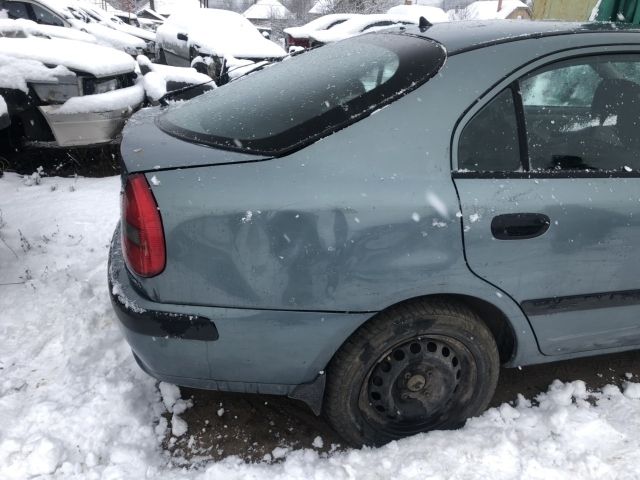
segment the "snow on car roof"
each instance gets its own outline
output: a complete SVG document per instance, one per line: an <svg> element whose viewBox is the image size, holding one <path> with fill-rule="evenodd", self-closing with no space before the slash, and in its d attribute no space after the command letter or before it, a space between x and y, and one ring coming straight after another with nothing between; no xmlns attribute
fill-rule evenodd
<svg viewBox="0 0 640 480"><path fill-rule="evenodd" d="M246 18L257 20L282 19L288 18L292 16L289 10L277 0L259 0L246 10L243 14Z"/></svg>
<svg viewBox="0 0 640 480"><path fill-rule="evenodd" d="M241 58L268 58L285 56L286 52L278 45L271 41L264 38L253 24L240 14L231 11L216 9L189 9L173 15L163 25L158 28L157 37L159 41L172 41L175 34L174 29L166 28L176 25L186 29L189 36L189 42L199 45L199 52L224 56L229 55Z"/></svg>
<svg viewBox="0 0 640 480"><path fill-rule="evenodd" d="M297 37L304 36L308 36L310 32L325 30L336 22L341 21L345 21L360 16L360 14L328 14L313 20L302 26L285 28L283 31L288 34Z"/></svg>
<svg viewBox="0 0 640 480"><path fill-rule="evenodd" d="M418 24L419 17L403 15L387 14L373 14L369 15L364 15L350 19L328 30L314 32L309 36L323 43L332 42L354 36L366 30L368 32L377 30L375 24L388 22L399 23L409 23ZM380 25L380 28L387 28L392 25Z"/></svg>
<svg viewBox="0 0 640 480"><path fill-rule="evenodd" d="M27 38L0 38L0 54L17 58L33 60L51 65L62 65L72 70L82 71L98 77L115 75L134 71L135 62L129 55L114 49L88 43L62 39L49 39L33 37Z"/></svg>
<svg viewBox="0 0 640 480"><path fill-rule="evenodd" d="M38 24L30 20L22 19L4 19L0 18L0 34L4 32L23 31L25 36L32 35L36 35L73 40L82 41L92 43L96 43L96 38L90 34L74 29L41 24Z"/></svg>
<svg viewBox="0 0 640 480"><path fill-rule="evenodd" d="M412 16L419 19L421 16L427 19L431 23L440 23L449 21L449 17L445 11L439 8L435 7L419 5L398 5L391 8L386 13L391 14Z"/></svg>

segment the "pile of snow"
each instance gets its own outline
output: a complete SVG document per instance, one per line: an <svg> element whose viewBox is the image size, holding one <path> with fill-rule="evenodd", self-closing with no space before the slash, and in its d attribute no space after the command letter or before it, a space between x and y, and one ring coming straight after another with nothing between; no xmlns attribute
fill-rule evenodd
<svg viewBox="0 0 640 480"><path fill-rule="evenodd" d="M382 22L393 22L393 24L418 24L419 20L419 15L418 17L400 14L371 14L369 15L364 15L352 18L328 30L317 31L310 34L311 38L323 43L327 43L336 42L363 33L366 28L366 33L374 32L383 29L388 29L394 25L387 25L376 27L369 26Z"/></svg>
<svg viewBox="0 0 640 480"><path fill-rule="evenodd" d="M79 0L79 5L86 14L90 16L94 20L101 23L106 26L111 28L139 38L145 41L155 41L155 34L148 31L126 23L116 16L115 15L118 11L110 13L98 7L88 4L81 0ZM128 15L125 11L120 13L125 16ZM131 18L137 18L134 13Z"/></svg>
<svg viewBox="0 0 640 480"><path fill-rule="evenodd" d="M514 406L505 404L471 420L461 430L425 433L378 448L327 454L311 450L276 449L271 456L280 462L247 464L235 456L190 470L172 468L161 446L167 435L190 435L189 427L180 416L191 402L180 398L178 387L155 382L138 368L118 328L108 297L106 278L108 244L118 217L120 178L92 179L42 178L39 172L27 178L8 173L0 179L0 420L0 479L22 480L43 475L53 479L161 479L172 480L240 479L271 480L382 478L530 479L569 478L592 479L637 477L640 471L640 384L629 381L621 388L610 386L599 392L588 392L583 382L555 383L533 403L520 397Z"/></svg>
<svg viewBox="0 0 640 480"><path fill-rule="evenodd" d="M56 82L59 77L70 76L75 75L64 66L60 65L53 68L49 68L39 61L28 59L22 59L2 54L2 38L0 38L0 88L20 90L26 93L29 93L27 82Z"/></svg>
<svg viewBox="0 0 640 480"><path fill-rule="evenodd" d="M449 18L448 14L440 8L420 5L399 5L388 9L387 14L404 15L416 18L425 17L431 24L448 22Z"/></svg>
<svg viewBox="0 0 640 480"><path fill-rule="evenodd" d="M213 81L210 77L197 71L193 68L187 67L177 67L153 63L144 55L137 56L137 61L139 65L159 74L167 81L191 84L199 84Z"/></svg>
<svg viewBox="0 0 640 480"><path fill-rule="evenodd" d="M8 36L14 36L18 32L23 36L37 36L81 41L89 43L97 43L96 38L88 33L73 29L42 24L38 24L30 20L22 19L9 20L0 18L0 31Z"/></svg>
<svg viewBox="0 0 640 480"><path fill-rule="evenodd" d="M8 108L6 102L2 96L0 96L0 117L1 117L8 114ZM0 74L1 76L1 72Z"/></svg>
<svg viewBox="0 0 640 480"><path fill-rule="evenodd" d="M358 17L360 14L329 14L318 18L302 26L285 28L283 31L288 34L296 38L308 38L311 32L328 29L329 28L335 26L336 22L345 21L351 18Z"/></svg>
<svg viewBox="0 0 640 480"><path fill-rule="evenodd" d="M144 49L146 45L144 41L139 38L103 25L92 20L85 12L81 11L79 4L70 0L38 0L43 3L50 9L65 19L73 28L93 35L100 44L121 50L131 55L137 55L139 49Z"/></svg>
<svg viewBox="0 0 640 480"><path fill-rule="evenodd" d="M243 14L247 18L253 20L261 20L282 19L291 18L292 16L291 12L277 0L256 0L258 1L248 8Z"/></svg>
<svg viewBox="0 0 640 480"><path fill-rule="evenodd" d="M128 110L130 113L141 105L145 98L145 90L142 83L137 83L136 85L111 91L105 93L73 97L69 99L52 113L59 114L74 114L79 113L121 111Z"/></svg>
<svg viewBox="0 0 640 480"><path fill-rule="evenodd" d="M143 84L147 97L156 102L167 93L167 82L171 82L182 83L186 85L210 84L215 87L215 84L210 77L197 71L193 68L177 67L152 63L146 56L142 55L137 57L137 61L143 71L149 72L143 76Z"/></svg>
<svg viewBox="0 0 640 480"><path fill-rule="evenodd" d="M472 3L465 8L463 16L465 20L482 20L505 19L511 15L517 8L523 8L528 10L528 6L520 0L502 0L502 8L498 10L499 3L498 0L481 0Z"/></svg>
<svg viewBox="0 0 640 480"><path fill-rule="evenodd" d="M188 46L197 46L198 51L204 54L220 57L255 58L276 58L285 56L286 52L277 44L263 37L254 25L241 15L231 11L216 9L187 9L171 16L164 24L159 26L156 35L159 44L174 44L177 32L188 32Z"/></svg>
<svg viewBox="0 0 640 480"><path fill-rule="evenodd" d="M52 65L62 65L70 69L89 73L98 77L127 73L134 71L135 63L131 57L124 53L117 50L83 42L60 39L48 39L36 37L22 38L12 38L0 37L0 54L17 58L33 60Z"/></svg>

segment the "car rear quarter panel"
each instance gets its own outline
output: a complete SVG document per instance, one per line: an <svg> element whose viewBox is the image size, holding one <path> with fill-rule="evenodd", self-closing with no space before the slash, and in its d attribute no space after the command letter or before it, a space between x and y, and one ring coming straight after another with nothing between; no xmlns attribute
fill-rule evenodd
<svg viewBox="0 0 640 480"><path fill-rule="evenodd" d="M440 293L471 295L491 303L507 314L518 340L518 351L511 364L528 363L542 360L529 324L516 303L500 290L472 275L465 262L458 202L451 176L450 147L453 129L463 112L505 75L537 56L564 48L602 41L604 35L580 35L513 42L450 57L438 76L405 97L356 124L285 157L263 161L152 172L147 174L161 211L167 243L167 265L164 273L141 284L149 297L158 302L259 309L358 312L375 312L406 299Z"/></svg>
<svg viewBox="0 0 640 480"><path fill-rule="evenodd" d="M256 162L147 173L161 211L167 243L167 265L164 273L144 284L158 301L251 308L335 311L376 311L392 303L421 294L426 284L457 283L456 276L468 276L463 257L456 193L449 173L448 146L440 124L434 125L432 89L421 89L358 123L286 157Z"/></svg>

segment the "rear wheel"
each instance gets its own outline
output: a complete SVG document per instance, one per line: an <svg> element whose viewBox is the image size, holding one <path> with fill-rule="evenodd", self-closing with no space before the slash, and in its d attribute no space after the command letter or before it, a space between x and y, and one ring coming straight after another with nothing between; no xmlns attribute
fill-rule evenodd
<svg viewBox="0 0 640 480"><path fill-rule="evenodd" d="M499 370L499 357L495 341L490 331L475 313L464 306L441 301L420 301L390 309L361 327L340 349L329 366L324 409L328 421L346 440L355 445L380 445L392 440L430 430L457 428L468 418L482 412L491 400L497 382Z"/></svg>

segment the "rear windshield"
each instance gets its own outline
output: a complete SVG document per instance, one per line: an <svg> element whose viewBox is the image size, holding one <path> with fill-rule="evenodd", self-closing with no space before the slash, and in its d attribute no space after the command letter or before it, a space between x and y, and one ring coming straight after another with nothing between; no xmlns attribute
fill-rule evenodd
<svg viewBox="0 0 640 480"><path fill-rule="evenodd" d="M271 66L196 98L168 111L158 119L159 127L171 135L190 141L233 150L270 155L279 155L302 146L358 120L420 85L436 74L445 61L445 51L439 44L425 38L404 34L371 34L324 46Z"/></svg>

